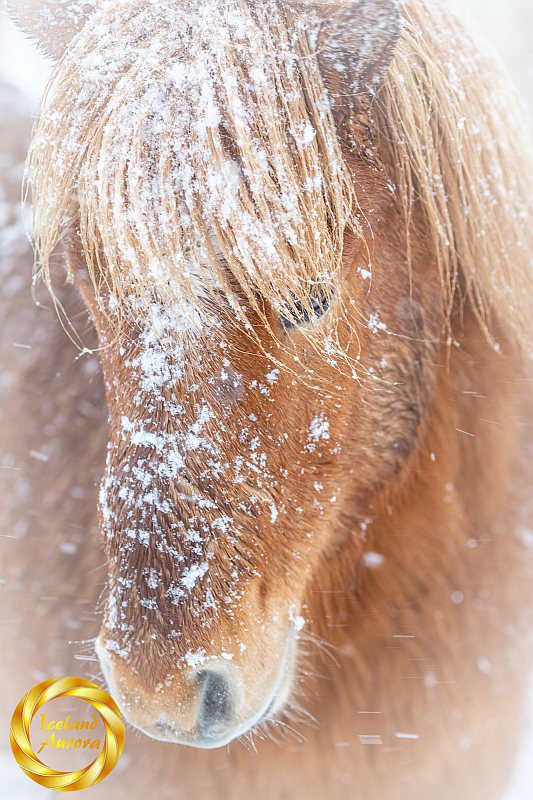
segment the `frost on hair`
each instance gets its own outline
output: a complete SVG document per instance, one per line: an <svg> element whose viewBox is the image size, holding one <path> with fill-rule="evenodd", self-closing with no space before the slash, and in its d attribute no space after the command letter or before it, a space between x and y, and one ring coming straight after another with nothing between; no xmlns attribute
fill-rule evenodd
<svg viewBox="0 0 533 800"><path fill-rule="evenodd" d="M335 290L342 261L344 229L353 221L353 188L339 145L328 98L304 16L291 21L277 0L254 4L241 0L216 0L150 3L133 0L101 4L59 63L48 87L32 148L31 181L35 200L37 247L45 280L53 248L69 226L77 225L91 276L100 294L113 297L114 307L132 306L143 314L161 300L193 318L207 296L220 295L237 320L247 323L247 308L263 316L265 299L278 314L296 302L311 312L313 291L317 286Z"/></svg>

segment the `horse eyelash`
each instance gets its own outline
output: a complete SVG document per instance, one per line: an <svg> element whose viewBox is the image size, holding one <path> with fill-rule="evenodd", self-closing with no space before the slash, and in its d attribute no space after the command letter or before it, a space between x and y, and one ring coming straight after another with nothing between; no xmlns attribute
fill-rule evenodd
<svg viewBox="0 0 533 800"><path fill-rule="evenodd" d="M304 305L300 299L294 298L292 304L287 304L287 312L282 315L280 320L284 329L288 331L300 325L308 323L319 319L326 314L331 305L333 291L327 292L323 290L311 297L308 304Z"/></svg>

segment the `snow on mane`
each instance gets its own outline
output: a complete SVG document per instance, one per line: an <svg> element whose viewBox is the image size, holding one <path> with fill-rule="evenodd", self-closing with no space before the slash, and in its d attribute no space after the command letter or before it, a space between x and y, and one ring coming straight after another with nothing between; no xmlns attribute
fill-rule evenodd
<svg viewBox="0 0 533 800"><path fill-rule="evenodd" d="M104 294L111 288L119 312L130 304L141 317L154 299L171 304L195 323L207 297L247 325L251 309L268 325L265 304L279 314L312 312L316 293L334 295L342 307L339 277L346 229L361 234L354 186L333 118L332 98L326 89L319 65L317 8L330 9L328 4L302 2L297 8L276 0L179 0L103 0L71 43L54 71L42 106L30 156L29 179L34 196L36 245L41 273L50 286L49 266L52 252L68 229L77 228L93 281ZM470 300L489 339L493 336L491 321L495 316L519 342L532 351L529 299L533 289L533 271L529 262L531 233L525 222L531 209L529 147L522 134L521 106L506 79L436 4L415 0L402 4L403 31L384 83L372 87L375 132L387 161L390 190L403 210L409 235L419 210L433 248L448 322L458 301Z"/></svg>
<svg viewBox="0 0 533 800"><path fill-rule="evenodd" d="M33 145L31 178L37 207L37 243L45 279L53 247L75 218L92 277L99 289L110 290L120 305L137 301L137 308L149 308L155 299L172 303L193 318L196 307L215 291L227 300L235 315L245 317L244 302L262 316L265 297L278 312L297 302L299 310L311 305L313 287L335 287L343 253L343 234L352 214L353 188L341 152L328 98L310 42L316 22L310 12L292 21L276 0L250 4L244 0L158 1L102 2L69 47L50 80Z"/></svg>

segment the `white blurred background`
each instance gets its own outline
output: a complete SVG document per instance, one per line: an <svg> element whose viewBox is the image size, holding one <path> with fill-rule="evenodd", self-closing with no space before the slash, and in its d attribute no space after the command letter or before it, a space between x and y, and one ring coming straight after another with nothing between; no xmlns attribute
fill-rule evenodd
<svg viewBox="0 0 533 800"><path fill-rule="evenodd" d="M474 26L492 45L504 61L514 83L518 86L533 116L533 0L441 0L457 8L460 14L468 15ZM28 97L31 103L37 104L51 67L50 63L37 53L35 48L15 27L8 19L4 10L0 6L0 75L19 87ZM22 775L9 755L0 756L0 796L6 800L41 800L52 797L52 793L35 787ZM503 800L533 800L533 703L532 699L531 717L532 723L531 735L524 741L522 752L518 754L516 766L507 795ZM0 120L0 124L9 124L9 120ZM450 798L450 800L468 800L468 798Z"/></svg>

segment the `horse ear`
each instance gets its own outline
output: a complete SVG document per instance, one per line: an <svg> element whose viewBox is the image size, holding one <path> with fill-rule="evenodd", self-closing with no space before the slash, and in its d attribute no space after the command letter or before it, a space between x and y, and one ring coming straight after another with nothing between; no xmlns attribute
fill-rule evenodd
<svg viewBox="0 0 533 800"><path fill-rule="evenodd" d="M76 2L72 0L10 0L7 4L8 12L18 26L36 40L40 48L45 54L57 59L61 57L71 39L78 33L91 13L95 9L98 0L84 0Z"/></svg>
<svg viewBox="0 0 533 800"><path fill-rule="evenodd" d="M316 48L321 71L327 85L332 87L333 95L337 86L343 94L375 88L386 73L394 55L396 45L402 30L402 18L399 0L348 0L333 2L329 0L312 0L304 6L311 11L309 18L315 33Z"/></svg>

